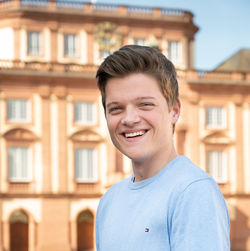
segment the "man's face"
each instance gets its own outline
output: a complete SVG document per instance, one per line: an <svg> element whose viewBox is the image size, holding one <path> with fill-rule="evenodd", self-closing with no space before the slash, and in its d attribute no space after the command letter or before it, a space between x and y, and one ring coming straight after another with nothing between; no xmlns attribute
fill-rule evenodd
<svg viewBox="0 0 250 251"><path fill-rule="evenodd" d="M114 145L124 154L135 162L141 162L156 157L160 154L163 154L172 151L173 147L173 124L175 124L179 116L180 107L179 103L174 105L173 109L169 110L165 97L162 94L155 78L145 74L139 73L135 73L122 78L114 78L109 80L106 86L106 116L109 132Z"/></svg>

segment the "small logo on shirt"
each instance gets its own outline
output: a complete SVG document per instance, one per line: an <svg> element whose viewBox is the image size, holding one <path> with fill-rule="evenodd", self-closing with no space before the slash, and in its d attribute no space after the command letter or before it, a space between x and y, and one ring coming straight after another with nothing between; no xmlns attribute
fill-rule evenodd
<svg viewBox="0 0 250 251"><path fill-rule="evenodd" d="M149 232L150 230L150 229L146 227L145 230L145 232Z"/></svg>

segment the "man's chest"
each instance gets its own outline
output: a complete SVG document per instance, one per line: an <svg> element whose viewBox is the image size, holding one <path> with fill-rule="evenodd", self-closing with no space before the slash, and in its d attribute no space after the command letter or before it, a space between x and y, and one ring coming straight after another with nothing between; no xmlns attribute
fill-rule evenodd
<svg viewBox="0 0 250 251"><path fill-rule="evenodd" d="M162 200L163 199L151 198L151 199L147 196L141 196L135 197L131 196L130 198L117 198L112 201L112 204L108 205L104 213L101 217L102 221L99 227L100 239L103 247L100 250L106 251L106 250L110 251L115 250L123 251L143 250L141 251L152 250L156 251L165 250L169 250L169 237L167 225L167 208Z"/></svg>

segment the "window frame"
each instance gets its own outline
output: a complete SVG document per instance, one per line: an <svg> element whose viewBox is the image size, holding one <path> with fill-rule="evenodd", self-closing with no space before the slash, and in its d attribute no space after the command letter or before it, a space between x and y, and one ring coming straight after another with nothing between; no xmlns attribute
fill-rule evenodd
<svg viewBox="0 0 250 251"><path fill-rule="evenodd" d="M32 119L32 104L30 99L29 98L21 97L9 97L7 98L6 99L6 110L5 108L6 114L6 121L12 123L25 123L23 124L31 123ZM10 107L10 103L11 101L15 102L22 101L26 101L26 118L24 119L16 117L11 118L10 116L9 118L9 108L11 109L18 109L13 107L11 108ZM20 110L21 108L22 107L17 108ZM20 113L21 113L21 111L17 112ZM15 104L12 105L15 106ZM20 115L19 113L18 115Z"/></svg>
<svg viewBox="0 0 250 251"><path fill-rule="evenodd" d="M100 50L99 53L100 53L100 57L101 59L105 59L107 57L112 54L112 52L107 50Z"/></svg>
<svg viewBox="0 0 250 251"><path fill-rule="evenodd" d="M223 130L227 128L227 111L225 107L221 105L207 105L205 108L205 127L210 130ZM218 109L216 108L221 108L221 118L219 118L218 110L213 112L212 109ZM208 118L210 115L212 119L210 123ZM210 108L211 110L211 115L208 114L209 110ZM221 123L217 122L220 120L221 120ZM213 119L215 120L213 123Z"/></svg>
<svg viewBox="0 0 250 251"><path fill-rule="evenodd" d="M7 167L8 181L11 183L28 183L32 182L33 178L33 150L31 146L26 144L17 144L19 145L13 144L8 144L6 150L7 148ZM12 148L22 148L27 149L27 159L26 161L28 166L27 167L27 173L26 177L23 177L19 176L20 174L20 170L18 175L13 175L13 174L11 175L10 159L10 155L9 150ZM19 168L17 167L12 167L15 168ZM20 168L24 168L23 166ZM19 161L16 162L20 163ZM17 172L16 169L15 172ZM13 170L12 171L13 173Z"/></svg>
<svg viewBox="0 0 250 251"><path fill-rule="evenodd" d="M102 37L102 43L104 46L104 48L108 47L106 48L110 47L110 50L106 49L103 49L99 48L99 57L100 59L104 59L110 55L111 55L113 51L112 50L111 48L114 47L111 45L113 45L112 41L113 39L112 37L108 38L106 37Z"/></svg>
<svg viewBox="0 0 250 251"><path fill-rule="evenodd" d="M147 44L147 39L145 38L140 37L136 37L135 39L134 37L134 43L135 45L146 46ZM142 43L140 42L143 41ZM139 40L139 44L138 42Z"/></svg>
<svg viewBox="0 0 250 251"><path fill-rule="evenodd" d="M73 110L74 114L73 119L75 124L80 125L89 125L87 126L93 125L97 125L98 119L98 106L96 102L87 100L85 101L86 100L82 101L82 100L80 101L74 101L73 104ZM77 115L76 106L77 104L82 105L87 104L91 104L94 106L91 108L92 114L93 119L90 121L82 119L77 119ZM82 115L85 114L87 108L81 108L84 110L80 111L81 116Z"/></svg>
<svg viewBox="0 0 250 251"><path fill-rule="evenodd" d="M64 32L63 35L63 54L65 58L78 58L79 54L79 35L77 33L71 32ZM74 36L74 44L73 48L74 52L73 54L69 53L67 53L67 49L66 46L67 42L66 41L66 37L70 37L68 36Z"/></svg>
<svg viewBox="0 0 250 251"><path fill-rule="evenodd" d="M228 152L222 149L216 149L218 148L215 149L210 149L206 151L206 170L213 178L218 184L224 184L228 182ZM210 158L214 158L216 160L212 160L211 164L210 162ZM219 167L219 162L221 162L221 167ZM210 157L210 156L208 155L212 154L215 155ZM213 163L213 161L218 161L216 162L218 163Z"/></svg>
<svg viewBox="0 0 250 251"><path fill-rule="evenodd" d="M79 146L75 146L73 150L74 160L74 179L76 183L97 183L98 179L98 163L99 159L98 156L98 152L95 146L87 146L77 145ZM91 150L92 152L92 170L93 174L92 177L84 177L84 174L80 175L80 177L78 176L77 171L77 166L76 157L77 159L76 152L78 150L85 150L83 149ZM81 166L81 171L83 174L83 166Z"/></svg>
<svg viewBox="0 0 250 251"><path fill-rule="evenodd" d="M171 62L175 65L180 65L183 61L182 56L183 58L183 48L182 43L181 41L177 39L173 39L168 41L168 57ZM172 45L176 45L174 46L177 48L173 49ZM173 51L174 49L174 53L173 52ZM172 54L176 54L174 55Z"/></svg>
<svg viewBox="0 0 250 251"><path fill-rule="evenodd" d="M34 57L39 56L43 55L42 54L42 32L38 30L28 30L27 33L27 55L30 56ZM33 51L34 47L33 49L34 46L31 46L30 48L30 34L31 34L34 33L39 34L38 44L38 48L36 48L35 47L35 51ZM38 49L38 52L37 50Z"/></svg>

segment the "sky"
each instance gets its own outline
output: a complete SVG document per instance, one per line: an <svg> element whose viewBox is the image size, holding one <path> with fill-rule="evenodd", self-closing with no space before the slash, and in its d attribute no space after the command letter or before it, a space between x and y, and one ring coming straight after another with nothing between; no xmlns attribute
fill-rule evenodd
<svg viewBox="0 0 250 251"><path fill-rule="evenodd" d="M199 27L199 31L196 33L195 40L195 68L202 70L212 70L228 58L241 49L250 49L250 0L172 0L96 0L97 3L102 3L123 4L141 6L159 7L168 8L178 8L190 11L194 14L194 23Z"/></svg>

